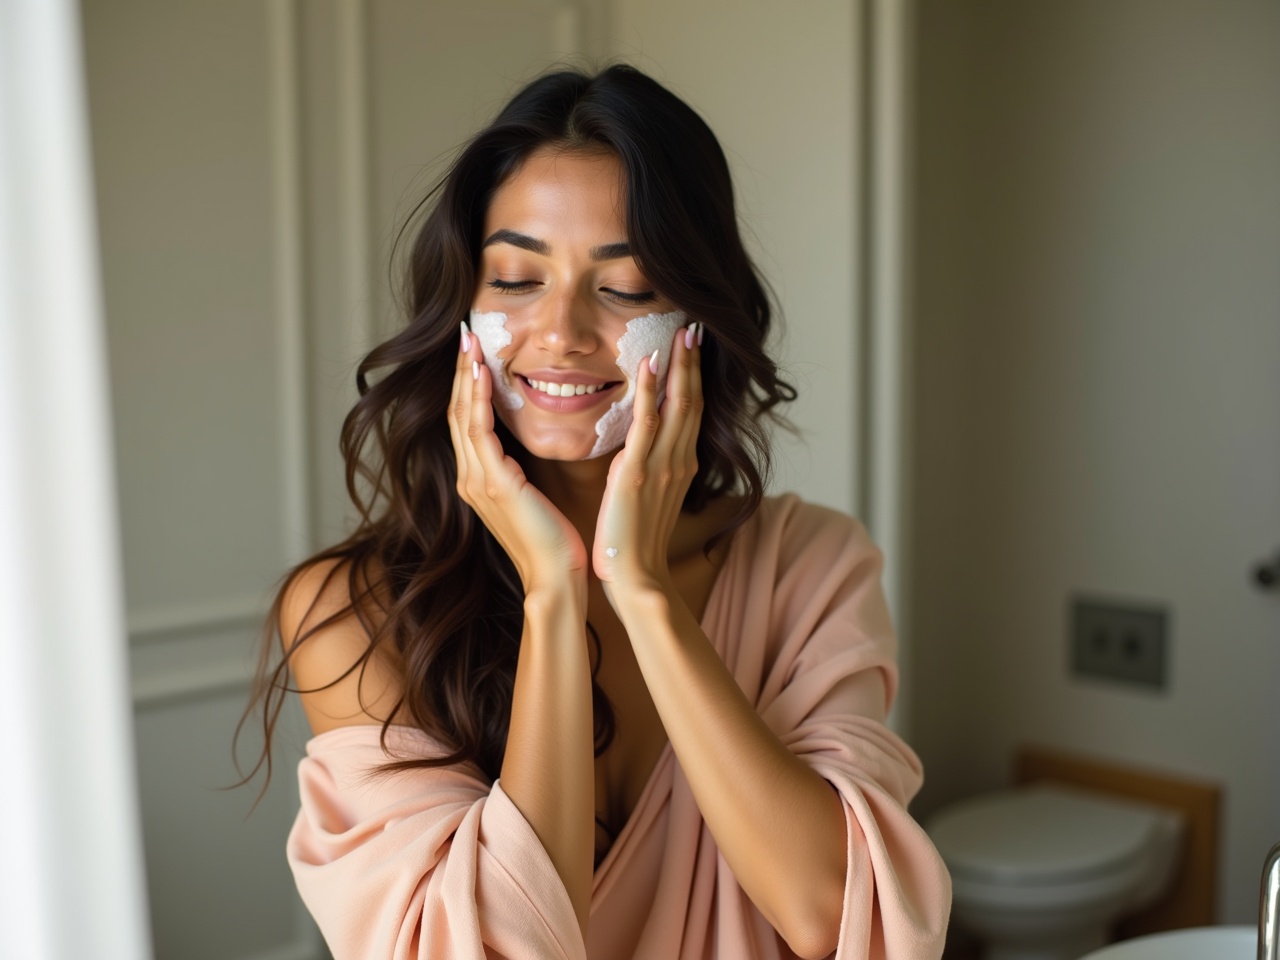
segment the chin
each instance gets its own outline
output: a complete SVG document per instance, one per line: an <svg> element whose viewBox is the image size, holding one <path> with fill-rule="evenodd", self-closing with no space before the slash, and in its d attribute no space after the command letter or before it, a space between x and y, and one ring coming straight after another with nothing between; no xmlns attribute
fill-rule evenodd
<svg viewBox="0 0 1280 960"><path fill-rule="evenodd" d="M551 431L534 434L508 424L508 429L529 455L538 459L549 461L583 461L589 457L597 439L594 430L586 431Z"/></svg>
<svg viewBox="0 0 1280 960"><path fill-rule="evenodd" d="M591 451L593 444L588 444L584 446L560 444L535 444L525 446L531 456L545 461L578 462L587 460Z"/></svg>

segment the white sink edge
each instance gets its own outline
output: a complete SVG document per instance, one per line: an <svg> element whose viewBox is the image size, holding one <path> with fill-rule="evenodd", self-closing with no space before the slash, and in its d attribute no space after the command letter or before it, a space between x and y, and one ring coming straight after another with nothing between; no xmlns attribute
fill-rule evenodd
<svg viewBox="0 0 1280 960"><path fill-rule="evenodd" d="M1252 926L1213 926L1163 932L1116 943L1090 953L1079 960L1255 960L1257 947L1257 929Z"/></svg>

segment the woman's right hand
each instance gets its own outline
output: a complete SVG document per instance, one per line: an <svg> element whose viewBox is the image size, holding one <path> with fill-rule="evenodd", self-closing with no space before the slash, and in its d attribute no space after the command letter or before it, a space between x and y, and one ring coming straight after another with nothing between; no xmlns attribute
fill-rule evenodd
<svg viewBox="0 0 1280 960"><path fill-rule="evenodd" d="M528 595L546 589L562 589L567 584L585 593L589 557L579 532L545 495L530 482L517 462L503 451L494 429L491 373L484 363L479 341L473 334L464 334L455 371L448 420L457 463L457 493L469 504L512 559Z"/></svg>

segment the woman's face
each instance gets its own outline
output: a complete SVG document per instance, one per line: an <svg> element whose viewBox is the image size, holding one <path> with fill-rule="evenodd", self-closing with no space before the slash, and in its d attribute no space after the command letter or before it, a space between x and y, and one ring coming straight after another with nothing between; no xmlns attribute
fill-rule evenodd
<svg viewBox="0 0 1280 960"><path fill-rule="evenodd" d="M505 385L517 398L518 408L498 399L503 386L495 381L495 412L531 454L547 460L581 460L599 454L595 425L614 402L624 397L636 371L620 369L618 343L632 318L674 312L675 306L655 292L631 256L625 224L625 180L620 161L610 153L584 153L544 147L530 155L517 172L498 188L487 210L473 311L503 314L510 343L500 349Z"/></svg>

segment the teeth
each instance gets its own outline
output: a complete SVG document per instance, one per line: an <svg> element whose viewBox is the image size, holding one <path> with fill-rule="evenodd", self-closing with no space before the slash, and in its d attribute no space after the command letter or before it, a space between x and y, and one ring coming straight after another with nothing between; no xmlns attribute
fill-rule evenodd
<svg viewBox="0 0 1280 960"><path fill-rule="evenodd" d="M570 384L563 384L552 382L533 380L527 380L535 389L554 397L590 394L595 393L600 389L600 385Z"/></svg>

